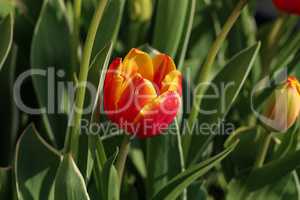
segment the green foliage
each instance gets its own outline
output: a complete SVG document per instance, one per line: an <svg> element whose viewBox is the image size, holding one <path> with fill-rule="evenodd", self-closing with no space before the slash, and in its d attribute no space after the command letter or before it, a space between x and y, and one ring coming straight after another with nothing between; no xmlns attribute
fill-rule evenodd
<svg viewBox="0 0 300 200"><path fill-rule="evenodd" d="M13 39L13 31L14 21L14 17L12 13L11 13L7 15L6 15L4 19L2 19L2 21L0 17L0 71L1 70L8 55L12 45ZM0 13L2 13L1 10Z"/></svg>
<svg viewBox="0 0 300 200"><path fill-rule="evenodd" d="M53 185L55 177L61 158L59 153L45 142L38 134L35 128L31 125L27 127L23 134L20 138L16 146L15 165L14 164L15 179L17 186L17 191L18 199L24 200L31 199L50 199Z"/></svg>
<svg viewBox="0 0 300 200"><path fill-rule="evenodd" d="M71 28L67 18L65 4L60 0L46 0L43 6L35 29L31 47L31 65L33 69L41 69L40 74L33 75L33 81L40 107L47 109L48 113L62 113L60 114L53 114L49 115L45 114L43 116L44 125L48 135L47 136L49 140L58 147L61 148L64 141L64 136L67 126L67 113L64 112L65 109L69 109L69 105L63 103L69 98L64 93L59 95L58 103L55 97L55 90L54 90L48 94L47 88L50 87L54 89L55 85L49 85L46 75L51 76L50 74L53 73L52 75L55 81L56 74L61 69L63 72L62 80L67 81L73 77L74 67L71 61ZM49 67L53 67L52 73L49 71ZM61 112L54 112L58 109Z"/></svg>
<svg viewBox="0 0 300 200"><path fill-rule="evenodd" d="M266 98L275 87L275 82L282 74L299 76L300 36L297 25L299 17L287 13L265 22L255 17L260 3L255 0L74 0L24 0L18 1L0 0L0 187L0 199L25 200L93 200L146 199L160 200L229 199L264 200L299 199L300 191L299 176L300 156L299 133L299 120L284 134L273 134L262 166L254 166L260 153L263 130L252 108L260 112L265 103ZM108 132L117 134L125 132L110 122L104 111L103 89L109 64L117 57L124 57L133 46L155 56L158 51L170 55L183 75L183 94L180 111L174 121L161 136L144 139L132 139L123 174L120 170L120 161L125 150L121 147L123 135L107 135ZM208 80L210 84L199 101L195 100L198 88L199 74L206 60L210 61L209 69L200 80ZM37 109L45 108L47 112L42 114L27 113L15 104L17 100ZM95 87L95 92L91 94L87 87L76 89L74 94L70 93L68 86L78 86L86 81ZM259 81L269 75L271 80L270 88L253 94L253 90L258 84L264 86L269 84ZM25 73L29 75L20 89L21 93L16 95L16 79ZM92 107L88 113L77 111L74 106L75 96L78 104ZM190 113L194 103L203 111L216 111L211 114L200 112ZM187 121L195 114L195 127L186 129ZM77 119L84 119L89 124L72 123L75 115ZM222 124L233 124L232 130L222 129ZM210 133L203 132L202 125L211 127Z"/></svg>
<svg viewBox="0 0 300 200"><path fill-rule="evenodd" d="M65 154L61 162L57 171L54 184L54 200L64 199L69 200L88 200L90 199L88 194L87 191L84 180L71 155L69 154Z"/></svg>

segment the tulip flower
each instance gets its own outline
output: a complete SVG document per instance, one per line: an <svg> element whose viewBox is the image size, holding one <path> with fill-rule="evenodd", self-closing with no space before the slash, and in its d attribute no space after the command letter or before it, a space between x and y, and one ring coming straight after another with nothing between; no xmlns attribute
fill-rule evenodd
<svg viewBox="0 0 300 200"><path fill-rule="evenodd" d="M130 134L135 135L140 138L145 138L155 136L159 134L166 129L176 116L180 106L182 90L182 84L181 86L182 77L180 72L176 70L176 67L172 59L167 55L163 54L159 54L153 57L146 53L137 49L132 49L127 55L124 60L117 58L112 62L106 75L104 83L104 109L109 119Z"/></svg>
<svg viewBox="0 0 300 200"><path fill-rule="evenodd" d="M269 130L277 132L285 132L293 125L297 118L299 114L300 110L300 85L296 78L291 76L292 77L288 77L287 81L277 88L272 94L267 101L266 108L264 112L264 116L262 119L263 125Z"/></svg>
<svg viewBox="0 0 300 200"><path fill-rule="evenodd" d="M281 11L294 14L300 15L300 1L298 0L273 0L274 5Z"/></svg>

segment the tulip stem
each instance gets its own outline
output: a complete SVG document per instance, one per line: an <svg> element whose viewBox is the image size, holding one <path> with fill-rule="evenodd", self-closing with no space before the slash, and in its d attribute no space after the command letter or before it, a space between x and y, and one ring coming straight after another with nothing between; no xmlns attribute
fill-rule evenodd
<svg viewBox="0 0 300 200"><path fill-rule="evenodd" d="M115 166L119 176L120 182L120 183L122 182L123 174L126 162L130 147L130 140L129 136L125 135L121 145L120 148L120 149L116 162Z"/></svg>
<svg viewBox="0 0 300 200"><path fill-rule="evenodd" d="M266 158L267 154L270 144L272 138L272 134L268 132L263 132L262 135L260 147L259 149L258 156L255 162L254 167L254 168L258 168L262 167Z"/></svg>
<svg viewBox="0 0 300 200"><path fill-rule="evenodd" d="M73 154L74 159L76 160L76 156L78 149L79 138L80 132L79 133L81 122L83 109L85 97L86 89L86 85L91 57L92 50L94 43L97 30L102 18L105 8L107 4L108 0L100 0L90 25L85 44L83 51L83 55L81 64L80 69L78 83L76 92L76 96L74 108L74 116L72 116L71 123L68 128L65 146L65 152Z"/></svg>
<svg viewBox="0 0 300 200"><path fill-rule="evenodd" d="M77 53L80 42L79 35L80 37L80 20L81 14L82 0L76 0L74 1L73 10L74 13L73 18L73 25L72 42L72 67L75 71L77 69L77 65L79 60L78 57L78 53Z"/></svg>
<svg viewBox="0 0 300 200"><path fill-rule="evenodd" d="M247 4L248 0L240 0L228 18L221 31L214 42L208 53L207 59L204 65L201 67L197 82L199 84L205 84L206 86L202 85L196 92L194 101L190 116L189 117L187 127L186 126L185 131L189 130L193 130L192 129L197 118L199 114L199 105L200 107L202 101L202 97L207 87L207 83L210 79L210 78L212 67L216 59L218 53L230 31L235 23L239 17L243 9ZM183 141L184 150L185 158L187 157L188 150L191 140L191 136L187 132L186 136Z"/></svg>

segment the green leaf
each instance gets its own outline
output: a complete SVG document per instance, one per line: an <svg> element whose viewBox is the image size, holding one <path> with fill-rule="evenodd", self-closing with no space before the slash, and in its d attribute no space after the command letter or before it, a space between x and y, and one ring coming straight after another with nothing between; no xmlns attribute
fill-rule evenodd
<svg viewBox="0 0 300 200"><path fill-rule="evenodd" d="M243 192L245 193L241 193L242 189L242 185L239 181L235 180L232 180L229 184L228 189L228 193L226 199L231 200L238 200L242 199L249 200L255 199L256 200L273 200L294 199L299 199L298 184L296 178L293 173L290 173L277 181L273 182L269 185L262 187L257 190L252 192L246 191Z"/></svg>
<svg viewBox="0 0 300 200"><path fill-rule="evenodd" d="M299 135L299 119L298 121L293 128L291 128L284 134L279 135L281 142L281 143L274 153L273 157L272 157L274 160L280 158L284 157L289 154L297 150L298 141Z"/></svg>
<svg viewBox="0 0 300 200"><path fill-rule="evenodd" d="M7 15L2 21L0 18L0 71L3 66L5 61L7 58L12 45L13 39L13 32L14 20L12 12L11 14Z"/></svg>
<svg viewBox="0 0 300 200"><path fill-rule="evenodd" d="M300 150L297 151L289 154L277 160L272 161L264 165L263 167L256 169L244 180L247 187L249 191L253 191L259 188L277 181L279 180L291 172L298 167L299 167L300 163L300 159L299 158L300 154Z"/></svg>
<svg viewBox="0 0 300 200"><path fill-rule="evenodd" d="M185 59L188 48L188 46L190 39L192 31L194 19L195 14L196 0L192 0L190 1L189 2L188 11L185 23L183 36L182 39L180 46L180 51L178 54L179 59L178 60L178 69L182 71L184 66L184 59Z"/></svg>
<svg viewBox="0 0 300 200"><path fill-rule="evenodd" d="M11 168L0 168L0 199L11 199L11 195L12 179L12 172Z"/></svg>
<svg viewBox="0 0 300 200"><path fill-rule="evenodd" d="M137 148L131 147L131 149L129 153L129 156L133 164L141 176L142 178L146 178L147 174L147 172L145 160L143 152L140 148Z"/></svg>
<svg viewBox="0 0 300 200"><path fill-rule="evenodd" d="M82 176L71 155L67 154L68 155L65 155L58 169L55 180L54 187L54 199L57 200L62 200L60 199L69 200L88 200L90 199L86 188L84 180Z"/></svg>
<svg viewBox="0 0 300 200"><path fill-rule="evenodd" d="M50 192L52 188L55 177L56 172L59 165L60 160L60 156L58 152L46 143L39 135L33 125L28 126L20 138L16 146L15 163L14 169L17 187L18 199L22 200L33 199L37 200L42 199L46 199L50 198Z"/></svg>
<svg viewBox="0 0 300 200"><path fill-rule="evenodd" d="M102 171L107 160L106 154L101 139L99 135L90 135L89 138L89 145L91 152L92 157L94 161L93 174L94 176L95 186L98 193L101 194L102 189L101 186L101 177Z"/></svg>
<svg viewBox="0 0 300 200"><path fill-rule="evenodd" d="M240 176L245 173L249 173L252 168L257 156L259 144L259 137L257 137L257 132L258 132L256 127L242 127L230 134L230 135L224 144L225 148L237 141L239 141L239 143L232 153L222 162L222 166L224 171L225 176L229 179L233 177ZM248 150L251 149L251 151Z"/></svg>
<svg viewBox="0 0 300 200"><path fill-rule="evenodd" d="M212 81L210 85L205 93L205 97L216 95L216 91L220 94L215 98L203 98L202 103L200 107L202 111L215 111L210 114L199 114L198 123L203 123L211 125L215 124L220 125L232 106L241 90L241 89L253 66L255 60L260 48L260 42L242 51L232 58L227 64L216 76ZM197 134L197 133L190 136L186 136L191 138L190 150L188 155L189 159L188 160L194 163L200 158L203 152L206 148L213 136L213 134ZM199 131L198 129L193 131Z"/></svg>
<svg viewBox="0 0 300 200"><path fill-rule="evenodd" d="M50 90L51 88L55 88L56 79L65 81L72 80L74 66L71 65L71 33L66 13L66 9L63 0L46 0L43 5L35 30L32 41L31 50L31 63L32 69L39 70L44 75L33 75L33 81L38 100L41 108L46 108L49 114L50 115L43 114L43 120L49 138L53 144L57 144L58 147L63 147L64 139L67 125L67 115L62 107L61 107L66 100L66 94L64 90L60 91ZM63 75L57 78L56 74Z"/></svg>
<svg viewBox="0 0 300 200"><path fill-rule="evenodd" d="M147 197L151 197L164 187L167 183L168 179L168 165L169 163L168 156L170 137L167 135L163 135L156 137L147 139L146 144L146 162L147 172L148 172L146 181L148 182L146 184L147 188Z"/></svg>
<svg viewBox="0 0 300 200"><path fill-rule="evenodd" d="M157 0L157 7L155 20L156 20L154 29L154 33L152 46L157 49L169 55L174 58L176 54L183 34L186 18L189 0L182 0L178 1L172 0Z"/></svg>
<svg viewBox="0 0 300 200"><path fill-rule="evenodd" d="M93 167L94 163L94 160L92 155L91 148L89 145L89 137L91 137L91 136L84 133L82 134L80 134L79 142L78 161L78 168L79 168L81 173L84 178L85 182L88 183L92 174Z"/></svg>
<svg viewBox="0 0 300 200"><path fill-rule="evenodd" d="M117 39L117 37L119 30L123 13L124 8L125 0L111 0L106 7L100 24L98 28L93 48L92 54L92 58L96 58L95 57L99 51L105 47L108 43L113 42Z"/></svg>
<svg viewBox="0 0 300 200"><path fill-rule="evenodd" d="M1 101L0 102L0 129L2 133L0 136L0 166L7 166L11 165L13 159L13 155L16 141L19 124L19 113L13 97L15 75L17 54L17 48L14 46L10 52L10 54L4 65L3 71L0 71L0 85L2 86L0 92Z"/></svg>
<svg viewBox="0 0 300 200"><path fill-rule="evenodd" d="M97 91L86 98L85 99L85 103L88 107L88 105L93 105L91 114L87 115L85 120L91 119L88 125L94 125L99 122L100 122L99 118L101 106L99 102L103 102L102 97L102 93L104 80L111 56L113 48L113 43L109 43L99 52L92 62L90 68L88 78L88 82L96 88L98 86ZM86 181L90 179L90 176L92 172L94 162L96 158L99 154L105 155L103 147L102 142L98 136L94 136L93 133L88 132L84 132L80 136L78 165L82 174L85 178ZM103 152L94 152L99 150ZM95 145L97 149L94 149ZM92 128L88 129L91 130Z"/></svg>
<svg viewBox="0 0 300 200"><path fill-rule="evenodd" d="M196 165L190 167L185 171L179 174L171 180L169 181L167 185L160 190L152 199L155 200L162 200L160 199L168 200L172 200L177 198L183 191L186 188L196 180L198 179L205 174L217 164L227 156L233 151L237 144L238 143L235 143L217 155L206 160Z"/></svg>
<svg viewBox="0 0 300 200"><path fill-rule="evenodd" d="M281 53L276 54L275 59L275 66L273 70L273 72L277 70L282 67L285 67L293 57L298 51L300 48L300 33L296 33L296 34L293 33L291 39L287 41L287 43L282 47L283 48L277 51Z"/></svg>
<svg viewBox="0 0 300 200"><path fill-rule="evenodd" d="M147 176L146 181L147 191L147 195L150 199L152 197L165 186L170 178L175 176L181 172L184 164L181 158L182 153L179 147L179 143L178 139L177 134L181 134L180 133L178 122L178 118L176 118L172 124L168 128L163 135L153 138L147 139L146 144L147 149L146 150L146 162Z"/></svg>
<svg viewBox="0 0 300 200"><path fill-rule="evenodd" d="M101 174L101 178L102 194L102 199L105 200L119 200L120 194L120 183L119 179L118 174L113 164L115 161L118 154L118 149L111 158L108 159L103 168L103 170Z"/></svg>
<svg viewBox="0 0 300 200"><path fill-rule="evenodd" d="M101 104L98 102L102 102L104 79L105 81L106 72L107 72L113 49L113 43L109 42L104 48L99 51L93 60L90 66L88 77L88 81L95 87L97 87L97 91L95 96L92 97L93 106L92 117L91 115L92 120L97 121L99 120L95 119L94 118L97 111L99 112L100 106Z"/></svg>

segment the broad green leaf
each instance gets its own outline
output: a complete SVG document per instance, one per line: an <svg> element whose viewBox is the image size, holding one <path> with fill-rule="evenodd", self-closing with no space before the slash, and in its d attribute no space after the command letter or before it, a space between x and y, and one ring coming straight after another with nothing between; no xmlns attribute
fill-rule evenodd
<svg viewBox="0 0 300 200"><path fill-rule="evenodd" d="M217 155L206 160L196 165L190 167L185 171L179 174L171 180L169 181L167 185L162 188L152 199L155 200L162 200L160 199L168 200L172 200L177 198L183 191L186 188L196 180L198 179L205 174L217 164L221 161L232 152L236 146L237 142L227 148L222 152Z"/></svg>
<svg viewBox="0 0 300 200"><path fill-rule="evenodd" d="M134 165L141 176L141 177L146 178L147 174L147 172L145 160L143 152L140 148L137 148L131 147L131 149L129 153L129 156L133 164Z"/></svg>
<svg viewBox="0 0 300 200"><path fill-rule="evenodd" d="M84 178L85 182L88 183L91 177L94 163L94 160L92 155L91 148L89 145L89 137L91 137L92 136L85 134L87 133L83 133L81 134L80 135L79 141L78 160L78 168L79 168L81 173Z"/></svg>
<svg viewBox="0 0 300 200"><path fill-rule="evenodd" d="M46 199L50 198L50 192L52 188L55 177L56 172L61 158L58 152L46 143L37 132L33 125L28 126L20 138L18 142L16 147L15 162L14 170L17 187L17 191L18 199L23 200L31 199L33 200Z"/></svg>
<svg viewBox="0 0 300 200"><path fill-rule="evenodd" d="M11 195L12 179L12 172L11 168L0 168L0 199L11 199Z"/></svg>
<svg viewBox="0 0 300 200"><path fill-rule="evenodd" d="M95 121L99 121L98 120L94 118L96 117L95 115L99 114L100 108L101 110L101 105L103 101L103 87L105 78L108 68L112 53L113 49L113 44L114 43L110 42L100 51L99 51L95 57L92 62L89 70L88 81L95 87L97 87L97 91L95 95L91 99L93 107L92 113L91 120Z"/></svg>
<svg viewBox="0 0 300 200"><path fill-rule="evenodd" d="M116 151L116 152L112 157L108 159L103 168L101 175L102 196L102 199L105 200L119 200L120 194L120 183L118 174L113 164L114 164L116 158L118 154L118 151Z"/></svg>
<svg viewBox="0 0 300 200"><path fill-rule="evenodd" d="M228 189L228 193L226 199L229 200L241 200L239 199L250 200L254 199L257 200L277 200L292 199L296 200L299 199L299 193L297 187L297 183L293 174L291 173L276 181L272 182L271 184L260 188L259 189L252 192L247 192L249 191L240 192L244 189L242 189L242 185L239 181L233 180L229 183Z"/></svg>
<svg viewBox="0 0 300 200"><path fill-rule="evenodd" d="M185 20L186 18L189 0L182 0L178 1L172 0L157 0L157 9L156 11L154 33L152 46L157 49L169 55L174 58L177 52L184 29Z"/></svg>
<svg viewBox="0 0 300 200"><path fill-rule="evenodd" d="M270 184L279 180L291 172L295 169L300 166L300 160L299 158L300 154L300 150L297 151L289 154L279 159L270 162L264 165L263 167L256 169L244 180L249 191L252 191L264 186Z"/></svg>
<svg viewBox="0 0 300 200"><path fill-rule="evenodd" d="M168 178L168 169L169 159L168 161L169 150L170 136L166 135L162 135L157 137L147 139L146 144L146 157L147 177L146 182L147 192L147 197L151 197L167 184Z"/></svg>
<svg viewBox="0 0 300 200"><path fill-rule="evenodd" d="M44 125L47 131L48 136L51 141L59 147L63 146L67 122L67 113L65 113L66 108L62 108L64 102L68 100L66 95L65 90L59 91L54 90L55 86L56 80L63 81L72 80L74 66L71 65L71 32L66 13L66 9L63 0L46 0L43 5L35 30L32 41L31 50L31 67L40 73L32 76L33 81L38 100L41 108L46 108L49 115L44 114L43 117Z"/></svg>
<svg viewBox="0 0 300 200"><path fill-rule="evenodd" d="M212 113L208 114L204 114L200 113L196 125L204 123L209 125L213 125L215 124L219 126L229 111L238 96L241 89L253 66L255 60L260 48L260 42L242 51L232 58L220 72L215 76L207 90L203 99L200 107L202 111L208 111ZM186 136L184 138L191 141L189 147L183 147L188 148L190 147L188 156L190 161L195 162L200 158L203 152L206 148L209 142L212 138L214 134L197 134ZM216 91L219 95L215 98L204 98L212 95L216 95ZM200 131L196 129L194 132Z"/></svg>
<svg viewBox="0 0 300 200"><path fill-rule="evenodd" d="M92 126L96 124L98 125L100 114L102 108L99 102L103 102L102 97L102 93L104 81L106 73L110 60L113 47L113 43L110 43L102 49L97 55L92 62L90 68L88 79L89 83L93 85L94 87L98 86L96 94L87 100L92 102L87 102L85 103L93 105L91 115L86 116L86 120L90 119L90 125ZM98 171L93 173L100 177L99 167L102 168L104 163L106 159L105 151L101 140L99 136L89 132L84 132L81 136L79 147L79 167L85 178L89 180L93 167L95 161L96 163L95 170ZM90 126L88 130L93 130ZM99 186L99 185L96 180L96 185Z"/></svg>
<svg viewBox="0 0 300 200"><path fill-rule="evenodd" d="M194 18L195 14L196 0L191 0L189 2L187 15L184 27L183 35L179 50L178 55L179 59L178 60L178 69L182 71L184 66L184 59L185 59L188 48L188 46L190 39L193 26Z"/></svg>
<svg viewBox="0 0 300 200"><path fill-rule="evenodd" d="M232 177L244 175L242 174L247 173L251 170L256 159L257 154L259 145L259 140L258 142L259 137L257 137L257 132L258 132L256 127L242 127L230 134L230 135L224 144L225 148L229 146L238 140L239 143L232 153L228 157L223 160L222 165L224 173L227 179L231 179ZM251 151L248 150L251 149Z"/></svg>
<svg viewBox="0 0 300 200"><path fill-rule="evenodd" d="M102 93L104 81L106 73L110 60L113 47L113 43L109 43L99 52L92 62L90 67L88 79L89 83L96 88L98 85L97 91L95 91L85 100L86 105L92 105L91 115L86 116L86 120L90 119L91 126L100 122L99 117L100 112L101 108L101 103L98 102L103 102L102 97ZM93 136L93 133L87 132L83 132L80 137L78 165L86 181L90 179L90 177L95 159L97 157L97 153L94 153L95 149L91 149L95 146L102 147L102 142L98 136ZM104 152L104 148L103 150L100 151Z"/></svg>
<svg viewBox="0 0 300 200"><path fill-rule="evenodd" d="M3 66L5 61L7 58L12 45L13 39L13 34L14 18L12 13L8 15L3 19L0 18L0 71Z"/></svg>
<svg viewBox="0 0 300 200"><path fill-rule="evenodd" d="M0 102L0 129L2 134L0 134L0 166L7 166L11 165L13 158L13 154L15 146L16 140L19 124L19 114L13 97L15 73L17 53L17 48L14 46L10 52L10 54L8 58L4 64L4 68L0 72L0 83L1 87L0 94L1 99Z"/></svg>
<svg viewBox="0 0 300 200"><path fill-rule="evenodd" d="M274 71L278 70L279 68L286 67L286 66L296 53L299 51L300 47L300 33L293 33L293 35L291 39L286 42L288 43L284 45L278 52L279 52L275 57L275 66L273 70Z"/></svg>
<svg viewBox="0 0 300 200"><path fill-rule="evenodd" d="M92 157L94 161L93 172L93 176L95 183L95 187L97 191L97 193L101 194L102 189L101 186L101 179L102 181L101 175L105 164L107 160L106 154L101 139L99 135L90 135L89 138L89 145L91 152Z"/></svg>
<svg viewBox="0 0 300 200"><path fill-rule="evenodd" d="M279 146L274 153L274 154L272 157L273 160L284 157L290 153L291 153L297 150L298 141L299 135L299 121L298 119L298 123L296 123L294 127L289 129L285 134L281 134L278 136L281 142L278 146Z"/></svg>
<svg viewBox="0 0 300 200"><path fill-rule="evenodd" d="M59 166L55 179L54 186L54 199L57 200L88 200L90 199L88 194L84 180L82 176L71 155L70 154L66 154L63 159Z"/></svg>
<svg viewBox="0 0 300 200"><path fill-rule="evenodd" d="M116 41L120 26L124 8L125 0L110 0L105 10L100 24L96 35L95 42L93 47L92 58L94 58L100 50L104 48L105 46L111 42L115 42L115 39Z"/></svg>

